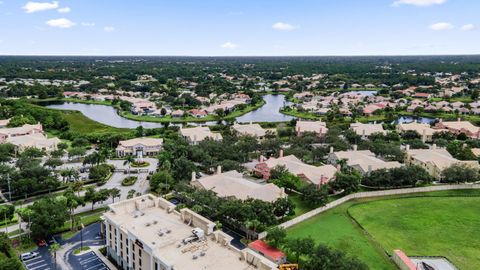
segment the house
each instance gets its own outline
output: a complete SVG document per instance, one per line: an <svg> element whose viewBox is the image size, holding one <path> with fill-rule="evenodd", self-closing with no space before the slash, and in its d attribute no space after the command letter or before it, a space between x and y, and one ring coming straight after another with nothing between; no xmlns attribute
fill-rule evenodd
<svg viewBox="0 0 480 270"><path fill-rule="evenodd" d="M346 165L358 171L363 175L368 174L374 170L385 169L397 168L402 166L402 164L398 162L394 161L385 161L378 158L369 150L357 150L357 146L355 144L352 151L343 151L333 152L333 148L334 147L330 148L330 152L328 156L328 161L330 164L337 165L340 160L346 160Z"/></svg>
<svg viewBox="0 0 480 270"><path fill-rule="evenodd" d="M284 166L291 173L298 176L308 182L318 186L322 185L334 180L337 168L331 165L325 165L319 167L303 163L302 161L293 155L283 157L283 152L281 149L279 158L274 158L272 157L267 160L266 161L262 155L259 162L254 169L255 174L262 177L267 181L270 177L270 170L278 166Z"/></svg>
<svg viewBox="0 0 480 270"><path fill-rule="evenodd" d="M457 135L461 133L463 133L469 137L475 139L476 139L480 138L480 128L467 121L461 121L461 118L456 121L443 121L441 118L438 123L435 124L434 128L437 129L443 129L447 131Z"/></svg>
<svg viewBox="0 0 480 270"><path fill-rule="evenodd" d="M266 130L262 128L259 124L252 124L254 123L246 124L239 124L235 123L232 127L232 129L236 131L238 134L242 135L246 135L255 137L259 139L263 139L266 134Z"/></svg>
<svg viewBox="0 0 480 270"><path fill-rule="evenodd" d="M383 107L382 107L377 104L370 104L366 106L365 106L362 111L364 115L368 116L372 115L375 111L383 109Z"/></svg>
<svg viewBox="0 0 480 270"><path fill-rule="evenodd" d="M134 155L138 157L149 156L155 156L159 154L162 148L163 144L163 139L160 139L144 137L142 138L136 138L129 140L120 141L118 146L116 149L117 156L122 157L129 155Z"/></svg>
<svg viewBox="0 0 480 270"><path fill-rule="evenodd" d="M175 205L163 198L149 194L125 200L109 205L109 210L102 215L102 227L106 240L106 254L123 270L131 269L156 270L166 269L185 270L199 269L218 270L243 270L247 269L270 270L278 269L277 264L249 248L240 250L231 245L233 238L220 230L215 230L216 223L187 208L175 210Z"/></svg>
<svg viewBox="0 0 480 270"><path fill-rule="evenodd" d="M406 153L405 164L412 165L417 165L423 168L433 177L437 179L441 179L443 170L455 164L464 164L470 167L480 169L478 161L461 161L455 158L445 149L441 148L437 148L434 143L430 149L410 149L408 144L406 148Z"/></svg>
<svg viewBox="0 0 480 270"><path fill-rule="evenodd" d="M421 137L423 142L431 142L433 139L433 134L438 131L431 128L429 124L421 123L419 123L415 121L416 122L398 124L396 127L396 131L400 134L404 133L408 131L414 131L418 133Z"/></svg>
<svg viewBox="0 0 480 270"><path fill-rule="evenodd" d="M220 133L212 133L208 127L195 127L193 128L180 128L180 133L184 139L188 142L193 145L195 145L204 140L208 138L216 141L220 141L223 139Z"/></svg>
<svg viewBox="0 0 480 270"><path fill-rule="evenodd" d="M20 136L8 137L5 142L12 144L16 147L16 151L21 152L27 148L34 148L45 151L49 153L56 150L58 145L61 141L57 137L52 138L48 138L42 133L35 133L31 134L25 135Z"/></svg>
<svg viewBox="0 0 480 270"><path fill-rule="evenodd" d="M191 116L198 118L203 118L207 116L207 112L204 110L194 109L192 109L188 111Z"/></svg>
<svg viewBox="0 0 480 270"><path fill-rule="evenodd" d="M38 133L44 134L43 133L43 129L42 125L39 123L34 125L26 124L20 127L6 128L0 128L0 143L4 143L5 142L7 138L20 136L31 135Z"/></svg>
<svg viewBox="0 0 480 270"><path fill-rule="evenodd" d="M415 98L429 99L432 98L432 94L428 93L416 93L412 96Z"/></svg>
<svg viewBox="0 0 480 270"><path fill-rule="evenodd" d="M192 177L191 184L196 187L213 191L218 197L227 198L231 197L242 200L252 199L256 199L272 203L279 199L284 198L287 196L283 188L280 188L272 183L264 184L260 184L250 179L247 179L243 174L236 171L235 170L222 173L220 166L217 170L216 174L196 179L195 173L192 173Z"/></svg>
<svg viewBox="0 0 480 270"><path fill-rule="evenodd" d="M297 136L299 136L306 132L311 132L316 134L319 136L325 136L328 131L328 129L325 122L317 121L302 121L298 120L296 123L295 131L296 131Z"/></svg>
<svg viewBox="0 0 480 270"><path fill-rule="evenodd" d="M175 118L179 118L184 116L185 112L184 111L179 109L180 110L176 110L171 113L171 116Z"/></svg>
<svg viewBox="0 0 480 270"><path fill-rule="evenodd" d="M377 123L371 124L365 124L357 122L358 123L354 123L350 124L350 128L358 135L365 139L366 138L375 133L381 133L385 135L387 133L383 128L382 124L375 124Z"/></svg>
<svg viewBox="0 0 480 270"><path fill-rule="evenodd" d="M276 248L272 247L261 240L256 240L247 245L249 248L259 254L265 257L271 261L279 265L282 264L286 263L286 257L285 253L280 250Z"/></svg>

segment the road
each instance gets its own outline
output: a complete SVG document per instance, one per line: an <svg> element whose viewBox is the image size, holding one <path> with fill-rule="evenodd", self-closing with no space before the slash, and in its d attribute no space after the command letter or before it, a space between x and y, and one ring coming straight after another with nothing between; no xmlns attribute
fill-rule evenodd
<svg viewBox="0 0 480 270"><path fill-rule="evenodd" d="M126 199L130 190L134 190L139 193L144 194L148 191L149 185L147 178L149 172L154 172L157 168L158 160L154 158L144 158L144 160L150 164L148 167L140 168L140 170L147 170L148 172L143 172L138 174L130 174L138 177L137 182L132 186L125 187L121 185L122 180L129 175L122 172L114 172L110 180L105 185L99 186L93 184L96 190L107 188L107 189L116 188L120 189L120 197L115 199L115 201L124 200ZM113 165L118 170L128 170L128 166L123 164L124 160L108 160L107 163ZM74 212L76 214L86 212L92 210L92 205L89 203L84 206L77 207ZM67 163L58 168L74 168L78 169L83 166L81 163ZM19 224L16 224L0 229L0 232L10 232L19 229ZM113 201L109 199L100 203L96 203L93 207L94 210L109 205ZM30 202L16 207L25 207L34 203ZM27 225L25 222L22 222L20 227L25 229ZM79 195L84 195L83 190ZM132 168L133 171L138 168Z"/></svg>

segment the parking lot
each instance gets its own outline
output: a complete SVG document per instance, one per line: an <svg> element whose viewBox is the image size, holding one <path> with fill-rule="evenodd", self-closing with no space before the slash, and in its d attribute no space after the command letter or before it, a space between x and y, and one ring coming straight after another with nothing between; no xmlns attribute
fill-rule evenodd
<svg viewBox="0 0 480 270"><path fill-rule="evenodd" d="M109 269L98 257L93 251L77 256L75 256L70 262L70 263L73 269L78 270L82 269L85 270L109 270Z"/></svg>
<svg viewBox="0 0 480 270"><path fill-rule="evenodd" d="M37 257L27 260L23 261L24 265L27 270L54 270L55 268L54 262L50 254L49 253L48 248L43 248L38 250L39 254Z"/></svg>

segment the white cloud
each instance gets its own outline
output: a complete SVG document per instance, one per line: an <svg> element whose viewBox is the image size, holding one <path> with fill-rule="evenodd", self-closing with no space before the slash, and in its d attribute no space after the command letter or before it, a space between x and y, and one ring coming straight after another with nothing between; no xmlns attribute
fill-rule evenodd
<svg viewBox="0 0 480 270"><path fill-rule="evenodd" d="M22 7L25 11L27 13L32 13L49 10L53 9L57 9L59 8L59 4L58 1L55 1L51 2L28 2Z"/></svg>
<svg viewBox="0 0 480 270"><path fill-rule="evenodd" d="M64 29L72 27L76 25L77 24L73 22L68 19L64 18L61 18L57 19L53 19L46 22L46 24L50 26L51 27L63 28Z"/></svg>
<svg viewBox="0 0 480 270"><path fill-rule="evenodd" d="M91 22L82 22L81 25L87 27L91 27L95 26L95 23Z"/></svg>
<svg viewBox="0 0 480 270"><path fill-rule="evenodd" d="M440 23L436 23L429 26L430 29L433 30L437 31L448 30L452 29L455 27L451 24L446 22L438 22Z"/></svg>
<svg viewBox="0 0 480 270"><path fill-rule="evenodd" d="M63 7L65 8L60 8L56 10L60 13L68 13L72 10L68 7Z"/></svg>
<svg viewBox="0 0 480 270"><path fill-rule="evenodd" d="M469 31L475 29L475 25L471 24L465 24L467 25L463 25L460 29L463 31Z"/></svg>
<svg viewBox="0 0 480 270"><path fill-rule="evenodd" d="M294 26L290 24L281 22L278 22L272 25L272 27L273 29L281 31L291 31L296 29L297 27Z"/></svg>
<svg viewBox="0 0 480 270"><path fill-rule="evenodd" d="M410 5L426 7L428 6L437 5L443 4L447 2L447 0L398 0L393 3L393 6L397 7L403 5Z"/></svg>
<svg viewBox="0 0 480 270"><path fill-rule="evenodd" d="M111 32L115 31L115 28L112 26L105 26L104 29L105 32Z"/></svg>
<svg viewBox="0 0 480 270"><path fill-rule="evenodd" d="M228 49L234 49L239 47L239 45L231 42L226 42L220 46L223 48Z"/></svg>

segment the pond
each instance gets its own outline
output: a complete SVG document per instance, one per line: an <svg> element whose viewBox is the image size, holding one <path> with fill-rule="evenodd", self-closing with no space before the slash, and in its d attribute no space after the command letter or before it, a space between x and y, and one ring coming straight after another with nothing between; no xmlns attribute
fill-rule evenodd
<svg viewBox="0 0 480 270"><path fill-rule="evenodd" d="M414 121L417 121L418 123L429 124L431 125L432 124L437 120L433 118L422 117L410 116L401 116L395 120L394 123L395 124L399 124L410 123Z"/></svg>
<svg viewBox="0 0 480 270"><path fill-rule="evenodd" d="M283 114L280 111L280 109L291 104L291 103L286 100L284 95L266 95L262 97L266 101L265 105L258 109L237 118L237 122L241 123L256 122L286 122L294 119L294 117Z"/></svg>
<svg viewBox="0 0 480 270"><path fill-rule="evenodd" d="M149 122L141 122L127 119L119 115L114 107L105 105L65 102L63 103L47 105L48 108L64 110L74 110L79 111L87 117L100 123L114 127L121 128L135 128L141 125L145 128L161 128L165 126L161 123ZM285 104L289 104L285 100L285 96L281 95L266 95L262 98L266 101L265 105L258 109L248 113L238 118L237 121L242 123L249 122L275 122L290 121L293 117L281 114L280 110ZM196 126L199 125L215 125L219 123L216 121L212 121L208 122L190 122L185 124ZM181 124L171 124L174 125L183 125Z"/></svg>

